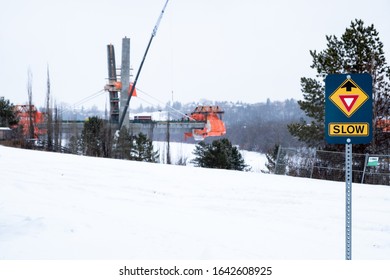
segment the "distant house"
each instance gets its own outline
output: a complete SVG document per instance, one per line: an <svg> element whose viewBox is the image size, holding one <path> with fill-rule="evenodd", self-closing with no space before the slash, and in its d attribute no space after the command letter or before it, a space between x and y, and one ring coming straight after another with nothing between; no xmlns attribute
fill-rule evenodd
<svg viewBox="0 0 390 280"><path fill-rule="evenodd" d="M11 136L12 130L8 127L0 127L0 141L3 140L7 140L11 138Z"/></svg>

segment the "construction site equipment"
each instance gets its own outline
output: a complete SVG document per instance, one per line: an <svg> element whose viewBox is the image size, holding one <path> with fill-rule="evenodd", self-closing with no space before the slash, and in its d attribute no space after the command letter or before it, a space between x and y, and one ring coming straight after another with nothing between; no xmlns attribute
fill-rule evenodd
<svg viewBox="0 0 390 280"><path fill-rule="evenodd" d="M154 28L150 39L145 52L139 68L134 81L133 87L131 87L130 93L128 96L124 109L120 118L118 130L120 130L123 124L123 122L127 113L128 108L131 98L136 87L137 82L141 71L145 60L153 39L156 35L158 28L164 13L169 0L166 0L165 4L161 12L156 24Z"/></svg>
<svg viewBox="0 0 390 280"><path fill-rule="evenodd" d="M158 126L167 126L169 128L172 123L169 119L166 121L153 121L151 117L147 116L138 117L129 122L127 113L130 101L133 96L137 96L136 91L137 82L147 55L153 39L156 35L160 23L163 16L169 0L166 1L154 28L137 73L133 83L129 83L128 79L129 75L128 73L129 67L124 67L124 65L128 65L130 60L129 55L130 43L130 39L124 38L122 42L122 58L121 81L117 80L114 49L113 45L108 45L108 63L109 81L105 88L110 94L110 100L111 106L110 110L111 118L111 123L118 123L118 128L117 132L119 132L123 125L130 125L130 131L148 130L152 131ZM222 119L223 110L217 106L199 106L189 115L185 115L182 120L173 122L177 129L192 130L184 133L185 139L192 137L198 141L210 136L221 136L226 134L226 129ZM118 96L118 91L122 92L120 98Z"/></svg>
<svg viewBox="0 0 390 280"><path fill-rule="evenodd" d="M38 111L34 105L28 106L30 105L16 105L15 108L17 115L19 119L19 126L21 126L22 127L23 135L27 137L30 137L30 131L29 129L31 124L33 126L34 136L33 134L33 139L37 139L42 135L46 134L46 129L41 129L39 126L45 122L45 118L44 113Z"/></svg>
<svg viewBox="0 0 390 280"><path fill-rule="evenodd" d="M380 129L384 132L390 133L390 119L381 119L376 122L376 127Z"/></svg>
<svg viewBox="0 0 390 280"><path fill-rule="evenodd" d="M115 59L115 55L114 46L111 44L107 46L108 69L109 78L108 79L108 83L105 87L104 89L109 92L110 104L110 119L111 123L118 123L119 121L119 100L118 91L120 91L120 88L118 88L117 83L116 64Z"/></svg>
<svg viewBox="0 0 390 280"><path fill-rule="evenodd" d="M129 38L123 38L122 47L123 48L122 53L125 57L122 57L122 63L120 75L120 81L118 81L116 65L115 54L114 46L111 44L107 45L108 71L108 83L105 85L104 90L109 92L110 104L110 122L114 124L119 124L119 120L120 116L124 110L124 105L131 91L132 91L133 83L129 82L130 60L129 56L130 42ZM134 88L132 96L137 96L136 90ZM123 83L128 83L129 86L123 87ZM118 93L119 91L121 94L120 99ZM128 121L128 118L125 120Z"/></svg>
<svg viewBox="0 0 390 280"><path fill-rule="evenodd" d="M204 138L211 136L222 136L226 134L226 129L223 121L222 120L222 114L225 112L218 106L197 106L194 110L189 117L189 121L196 121L205 122L204 129L193 129L192 132L185 133L185 139L192 137L198 141L204 140Z"/></svg>

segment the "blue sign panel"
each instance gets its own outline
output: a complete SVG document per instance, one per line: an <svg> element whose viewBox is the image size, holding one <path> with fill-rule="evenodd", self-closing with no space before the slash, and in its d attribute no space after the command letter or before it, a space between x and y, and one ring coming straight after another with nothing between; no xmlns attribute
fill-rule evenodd
<svg viewBox="0 0 390 280"><path fill-rule="evenodd" d="M367 144L371 142L372 138L372 77L367 73L363 74L331 74L326 77L325 82L325 139L330 144Z"/></svg>

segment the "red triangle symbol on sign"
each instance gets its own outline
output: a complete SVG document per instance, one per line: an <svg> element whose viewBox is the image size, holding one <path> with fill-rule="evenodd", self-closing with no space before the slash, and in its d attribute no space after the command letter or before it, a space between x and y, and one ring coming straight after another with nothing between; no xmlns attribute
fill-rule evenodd
<svg viewBox="0 0 390 280"><path fill-rule="evenodd" d="M359 97L359 95L339 95L339 96L347 111L350 112L350 111L354 105L356 101Z"/></svg>

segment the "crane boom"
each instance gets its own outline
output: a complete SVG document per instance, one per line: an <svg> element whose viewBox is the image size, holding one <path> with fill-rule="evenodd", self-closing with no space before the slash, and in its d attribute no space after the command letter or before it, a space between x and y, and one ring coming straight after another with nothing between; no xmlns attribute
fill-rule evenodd
<svg viewBox="0 0 390 280"><path fill-rule="evenodd" d="M165 4L162 10L155 26L151 35L151 37L148 44L146 49L142 60L137 73L129 94L122 114L120 117L119 127L118 130L120 130L123 124L123 122L129 106L130 100L136 87L137 82L141 71L148 52L153 39L156 35L159 25L163 16L167 5L169 1L170 0L166 0Z"/></svg>

